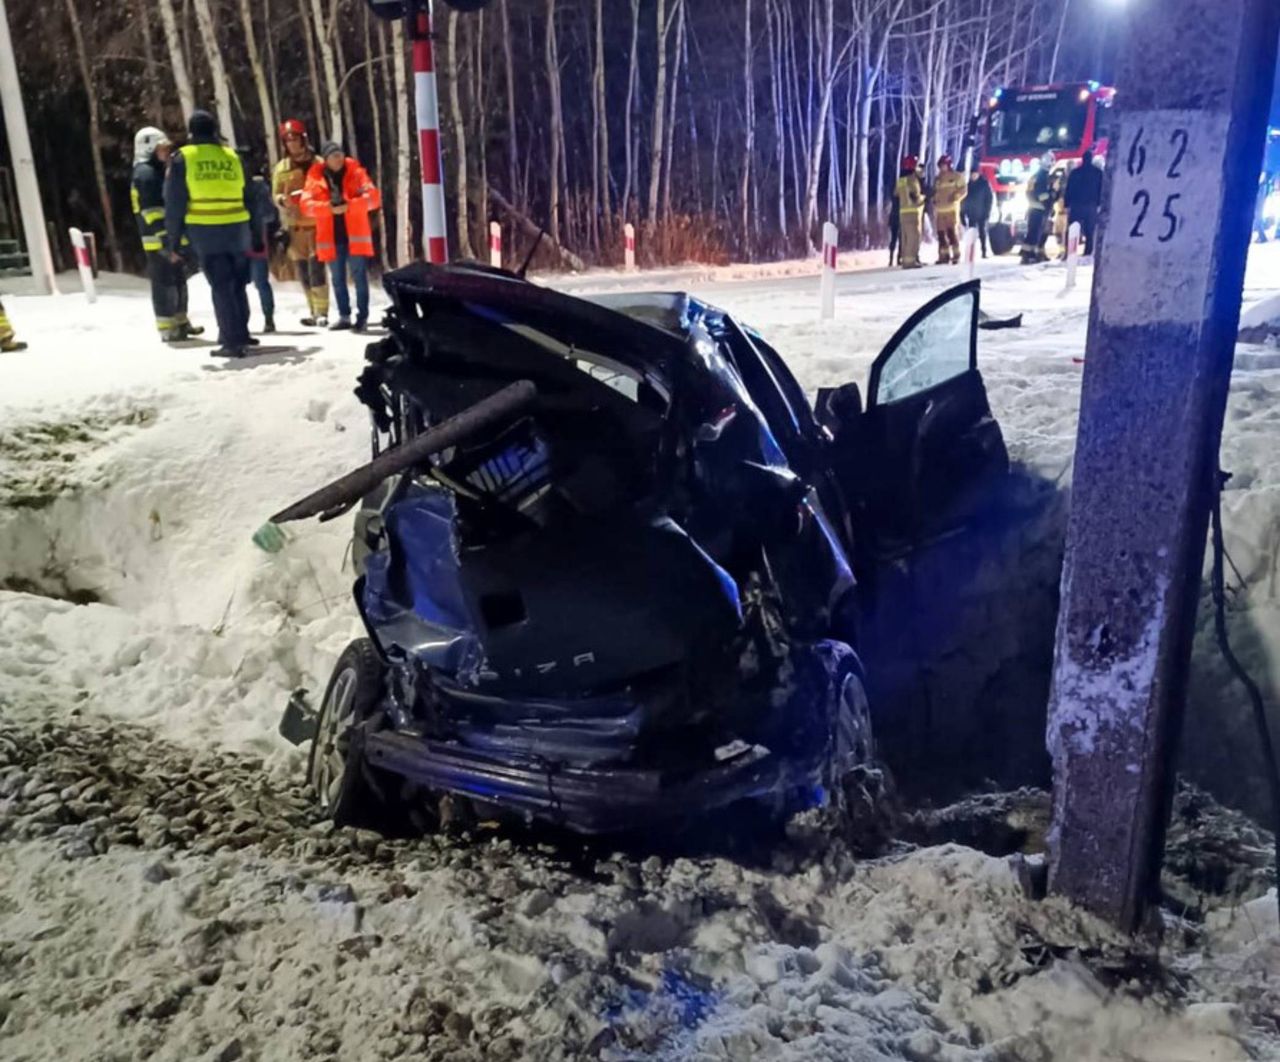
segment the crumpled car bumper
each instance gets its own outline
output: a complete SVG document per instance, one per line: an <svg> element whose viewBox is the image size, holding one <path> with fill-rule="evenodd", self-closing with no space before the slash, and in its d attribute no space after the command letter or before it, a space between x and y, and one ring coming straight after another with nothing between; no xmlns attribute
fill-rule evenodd
<svg viewBox="0 0 1280 1062"><path fill-rule="evenodd" d="M776 797L792 810L822 802L817 764L802 765L759 746L746 747L723 761L693 772L620 767L566 767L498 760L452 743L435 742L404 732L380 731L364 734L364 757L370 766L395 773L436 791L451 792L589 834L621 832L648 827L662 820L687 819L743 801Z"/></svg>

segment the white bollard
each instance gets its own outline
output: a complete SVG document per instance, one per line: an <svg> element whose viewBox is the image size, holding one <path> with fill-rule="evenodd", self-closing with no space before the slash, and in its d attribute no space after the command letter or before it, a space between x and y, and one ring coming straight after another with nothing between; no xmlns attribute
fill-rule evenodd
<svg viewBox="0 0 1280 1062"><path fill-rule="evenodd" d="M971 280L975 277L978 243L978 232L976 228L968 227L964 230L961 240L960 252L964 267L966 280Z"/></svg>
<svg viewBox="0 0 1280 1062"><path fill-rule="evenodd" d="M1074 222L1069 225L1067 240L1066 279L1064 291L1071 291L1076 285L1076 275L1080 254L1081 226L1079 222Z"/></svg>
<svg viewBox="0 0 1280 1062"><path fill-rule="evenodd" d="M830 319L834 316L835 286L838 246L838 230L834 223L828 222L823 225L823 261L820 286L821 312L821 319Z"/></svg>
<svg viewBox="0 0 1280 1062"><path fill-rule="evenodd" d="M636 270L635 245L635 230L634 225L627 222L624 226L624 264L626 271L631 272Z"/></svg>
<svg viewBox="0 0 1280 1062"><path fill-rule="evenodd" d="M490 265L495 268L502 268L502 235L500 222L491 221L489 227L489 239Z"/></svg>
<svg viewBox="0 0 1280 1062"><path fill-rule="evenodd" d="M77 228L71 227L69 231L74 250L79 272L88 302L92 303L96 301L96 287L94 279L87 241L83 232Z"/></svg>

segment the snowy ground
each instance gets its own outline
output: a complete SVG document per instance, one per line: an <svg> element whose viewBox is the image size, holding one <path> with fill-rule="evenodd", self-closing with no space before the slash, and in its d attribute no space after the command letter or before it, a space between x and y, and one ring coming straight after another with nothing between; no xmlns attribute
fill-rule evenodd
<svg viewBox="0 0 1280 1062"><path fill-rule="evenodd" d="M1210 916L1169 933L1159 961L1060 903L1027 901L1007 860L940 844L863 862L799 834L763 867L713 857L666 859L551 850L505 836L395 844L315 826L300 788L301 758L274 734L290 690L321 687L336 653L356 632L345 565L347 523L303 525L282 554L266 556L249 539L270 512L367 457L367 422L351 391L365 342L350 334L285 334L293 350L236 364L159 346L142 284L119 280L90 308L79 293L44 299L5 296L6 309L30 350L0 357L0 1056L25 1059L358 1058L1234 1059L1280 1057L1280 932L1272 905L1200 898ZM864 377L875 352L912 310L957 278L955 269L842 276L836 321L818 323L816 283L803 265L626 276L611 273L557 282L572 290L689 286L763 330L809 388ZM984 307L997 316L1025 311L1027 328L983 334L980 363L1014 455L1049 478L1068 481L1091 276L1063 298L1061 269L983 263ZM1280 469L1280 350L1260 344L1239 347L1223 465L1236 473L1226 508L1230 549L1246 584L1241 613L1257 636L1245 648L1255 669L1280 667ZM1280 253L1268 247L1252 260L1246 300L1255 307L1280 293ZM302 299L288 291L276 316L290 332ZM1206 665L1204 689L1227 698L1227 683ZM196 282L194 317L209 322L207 292Z"/></svg>

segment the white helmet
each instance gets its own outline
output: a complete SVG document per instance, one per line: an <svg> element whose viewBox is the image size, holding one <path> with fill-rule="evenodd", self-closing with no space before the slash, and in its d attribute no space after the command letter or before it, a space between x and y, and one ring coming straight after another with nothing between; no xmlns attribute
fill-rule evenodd
<svg viewBox="0 0 1280 1062"><path fill-rule="evenodd" d="M1040 160L1043 168L1047 169L1051 169L1057 159L1052 151L1046 151Z"/></svg>
<svg viewBox="0 0 1280 1062"><path fill-rule="evenodd" d="M157 147L170 143L168 136L160 129L153 127L145 127L137 132L134 139L134 162L139 163L148 161Z"/></svg>

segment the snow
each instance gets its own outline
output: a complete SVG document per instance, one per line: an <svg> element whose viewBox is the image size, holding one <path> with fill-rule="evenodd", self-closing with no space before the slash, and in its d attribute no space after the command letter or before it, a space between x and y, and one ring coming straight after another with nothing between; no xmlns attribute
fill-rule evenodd
<svg viewBox="0 0 1280 1062"><path fill-rule="evenodd" d="M1027 900L1008 861L956 846L933 846L857 863L842 849L781 851L769 867L720 858L599 857L588 870L513 840L429 841L390 849L395 861L374 860L375 840L343 863L305 839L208 852L162 839L95 847L73 830L60 840L6 836L3 824L21 794L7 792L0 762L0 1054L30 1059L250 1057L880 1059L1225 1059L1280 1056L1280 1041L1264 1025L1280 975L1280 931L1265 901L1221 907L1191 945L1173 932L1161 958L1185 987L1168 993L1107 974L1106 956L1129 955L1136 946L1061 902ZM295 350L235 364L158 344L141 283L106 277L93 307L77 292L44 299L5 295L6 310L29 350L0 356L0 589L0 724L30 742L51 723L109 734L124 749L151 735L144 759L181 771L184 756L224 755L260 765L265 787L300 778L303 758L274 733L290 691L322 688L334 658L360 627L351 607L346 522L299 524L280 554L263 554L250 537L271 512L367 458L367 419L351 392L366 341L349 333L283 335ZM574 291L689 287L756 326L788 360L807 389L865 379L874 354L913 310L960 277L957 269L842 274L833 321L818 321L817 262L543 279ZM1065 294L1063 269L982 262L983 308L997 317L1024 312L1024 329L981 334L981 368L1014 457L1050 480L1068 484L1092 277ZM1239 347L1223 461L1236 474L1224 504L1229 548L1245 582L1241 612L1258 634L1241 652L1260 675L1280 682L1280 470L1280 360L1265 347ZM1251 261L1246 302L1280 298L1280 249L1261 248ZM292 333L302 296L279 289L277 319ZM1232 697L1226 680L1205 665L1209 704ZM211 324L207 289L195 282L192 317Z"/></svg>

